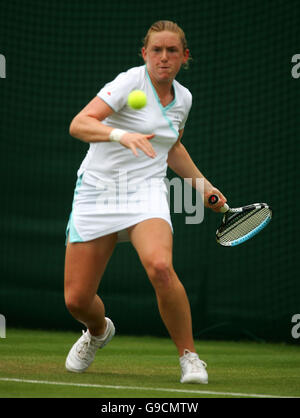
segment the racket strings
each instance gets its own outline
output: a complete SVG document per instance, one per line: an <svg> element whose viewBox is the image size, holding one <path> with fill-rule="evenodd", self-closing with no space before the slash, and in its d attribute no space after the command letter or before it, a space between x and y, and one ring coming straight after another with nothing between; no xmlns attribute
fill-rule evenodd
<svg viewBox="0 0 300 418"><path fill-rule="evenodd" d="M219 242L224 244L232 242L245 236L250 233L257 228L268 218L270 218L271 214L269 208L265 207L266 208L256 209L238 214L238 216L234 216L228 219L228 223L225 219L225 224L219 229L217 235Z"/></svg>

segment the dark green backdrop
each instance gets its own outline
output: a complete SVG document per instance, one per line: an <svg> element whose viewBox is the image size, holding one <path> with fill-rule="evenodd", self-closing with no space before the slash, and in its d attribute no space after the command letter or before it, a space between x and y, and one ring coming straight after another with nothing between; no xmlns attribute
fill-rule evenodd
<svg viewBox="0 0 300 418"><path fill-rule="evenodd" d="M197 225L185 225L185 214L173 214L174 231L174 266L187 291L191 301L195 337L200 338L249 338L297 342L291 336L291 316L299 312L299 230L296 217L298 207L299 107L300 80L291 76L292 56L300 52L299 22L300 18L300 5L298 0L238 0L150 1L68 1L10 0L0 3L0 53L6 57L6 79L0 79L1 119L1 263L0 312L6 316L7 326L78 329L82 327L71 317L64 306L63 293L64 236L71 205L77 170L89 146L70 137L68 131L70 120L103 86L120 72L142 63L139 53L141 41L150 25L158 19L175 20L185 30L193 58L190 69L179 74L178 80L188 87L193 95L193 107L187 124L183 141L196 163L208 178L225 193L233 207L262 200L270 203L274 210L274 219L263 233L241 246L231 249L218 247L214 239L214 232L220 220L218 215L206 210L204 223ZM122 243L116 249L105 274L100 290L109 316L114 320L119 334L140 334L167 335L158 313L154 293L131 245Z"/></svg>

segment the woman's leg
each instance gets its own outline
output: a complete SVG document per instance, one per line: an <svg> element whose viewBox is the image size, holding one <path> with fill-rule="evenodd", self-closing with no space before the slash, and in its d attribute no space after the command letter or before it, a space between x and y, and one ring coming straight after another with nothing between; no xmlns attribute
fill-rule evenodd
<svg viewBox="0 0 300 418"><path fill-rule="evenodd" d="M174 270L172 262L172 232L169 224L161 218L153 218L144 221L128 229L129 235L132 243L136 250L154 288L161 317L170 335L178 350L180 357L184 354L185 349L195 353L194 342L192 332L192 323L190 305L184 288L177 276Z"/></svg>
<svg viewBox="0 0 300 418"><path fill-rule="evenodd" d="M105 309L102 301L97 294L99 283L114 249L117 239L117 234L111 234L91 241L80 243L67 243L65 262L65 282L64 289L66 306L74 318L83 323L94 336L102 335L105 331L106 324L105 317Z"/></svg>

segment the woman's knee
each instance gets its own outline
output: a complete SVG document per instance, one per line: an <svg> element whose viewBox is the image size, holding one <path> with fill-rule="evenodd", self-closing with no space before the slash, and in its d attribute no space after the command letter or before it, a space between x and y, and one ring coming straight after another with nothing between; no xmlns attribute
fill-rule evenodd
<svg viewBox="0 0 300 418"><path fill-rule="evenodd" d="M168 289L172 285L173 279L173 274L174 272L172 264L168 257L166 257L159 255L153 255L146 263L146 270L150 280L153 285L156 289Z"/></svg>
<svg viewBox="0 0 300 418"><path fill-rule="evenodd" d="M70 313L75 314L80 314L86 312L91 302L89 299L81 294L77 294L76 292L65 292L65 304Z"/></svg>

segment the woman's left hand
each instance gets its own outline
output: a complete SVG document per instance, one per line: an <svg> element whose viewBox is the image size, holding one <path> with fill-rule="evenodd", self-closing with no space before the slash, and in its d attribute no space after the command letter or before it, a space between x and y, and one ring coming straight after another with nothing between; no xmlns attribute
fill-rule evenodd
<svg viewBox="0 0 300 418"><path fill-rule="evenodd" d="M220 212L220 208L224 206L224 205L227 201L226 197L216 188L210 184L208 186L206 183L205 187L204 196L204 203L205 207L212 209L215 212ZM218 202L214 204L209 204L208 200L211 195L217 195L219 198Z"/></svg>

